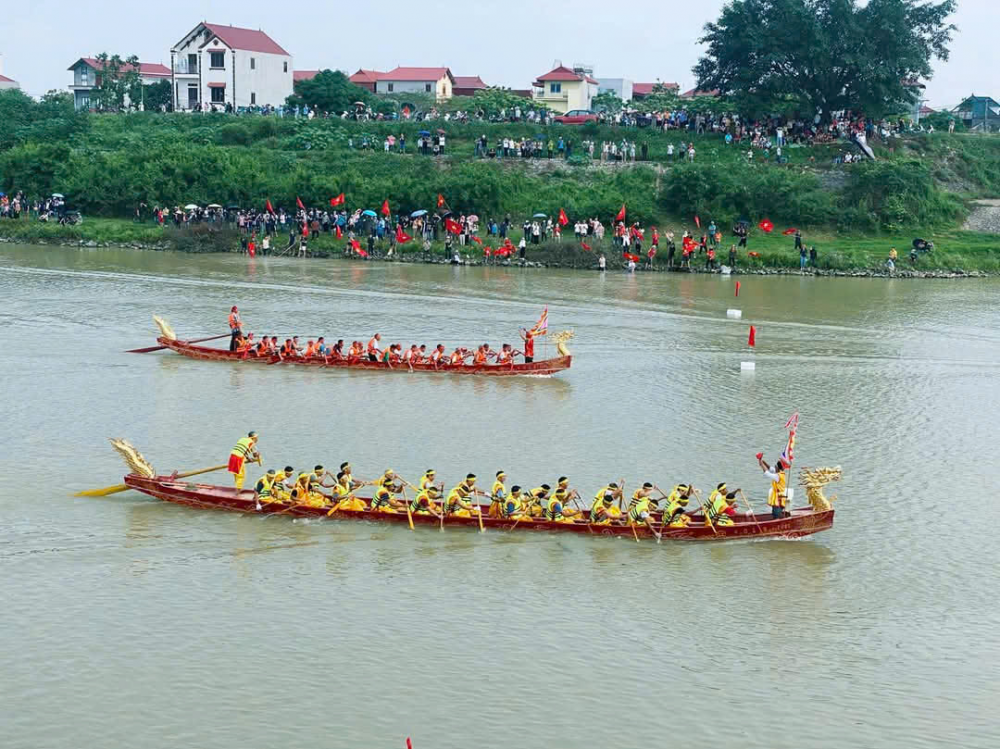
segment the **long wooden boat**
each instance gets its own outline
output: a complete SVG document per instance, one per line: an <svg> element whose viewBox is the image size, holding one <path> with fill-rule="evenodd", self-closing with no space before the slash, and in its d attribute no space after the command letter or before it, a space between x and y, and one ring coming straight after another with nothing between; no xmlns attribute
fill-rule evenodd
<svg viewBox="0 0 1000 749"><path fill-rule="evenodd" d="M160 500L199 509L226 510L250 514L275 515L323 519L329 517L330 508L314 507L275 502L259 505L254 491L184 481L162 475L147 477L132 473L123 478L126 486ZM691 523L685 528L663 528L662 540L705 541L764 538L798 538L831 529L835 512L828 504L823 508L804 507L792 510L789 517L773 520L770 516L739 514L733 526L707 526L701 513L693 515ZM568 533L601 536L618 536L652 538L653 534L646 526L595 525L582 521L570 523L535 519L530 522L488 517L486 513L488 506L482 505L484 530ZM381 512L338 510L332 515L331 520L348 520L408 524L407 514L404 509L395 514ZM443 524L447 528L479 528L479 519L448 516ZM433 515L412 514L414 526L439 526L440 520Z"/></svg>
<svg viewBox="0 0 1000 749"><path fill-rule="evenodd" d="M285 365L315 367L326 369L345 369L390 372L409 372L411 368L404 364L389 365L383 362L374 362L361 358L299 357L282 361L275 357L258 357L215 347L199 345L189 341L177 339L170 328L159 318L155 318L163 333L157 340L158 344L185 357L202 360L223 361L265 365ZM572 333L563 333L555 338L560 356L528 363L493 364L479 365L472 364L456 366L446 365L437 366L428 362L412 365L412 371L459 375L478 375L499 377L520 376L549 376L571 368L572 356L565 344Z"/></svg>

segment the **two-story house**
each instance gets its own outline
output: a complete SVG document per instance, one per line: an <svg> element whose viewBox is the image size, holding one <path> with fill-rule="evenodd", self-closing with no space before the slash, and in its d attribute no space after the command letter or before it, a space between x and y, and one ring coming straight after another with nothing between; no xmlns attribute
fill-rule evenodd
<svg viewBox="0 0 1000 749"><path fill-rule="evenodd" d="M82 57L75 62L67 69L73 72L73 82L69 87L73 94L75 107L77 111L90 109L93 103L93 93L101 84L101 79L103 72L103 65L99 60L89 57ZM139 74L141 83L145 86L165 80L169 80L171 74L170 69L160 63L147 63L139 62ZM123 64L120 69L121 73L132 72L132 67L127 64Z"/></svg>
<svg viewBox="0 0 1000 749"><path fill-rule="evenodd" d="M380 94L409 93L420 93L433 95L438 102L450 100L452 96L455 83L455 79L448 67L397 67L389 72L377 74L375 85L375 93Z"/></svg>
<svg viewBox="0 0 1000 749"><path fill-rule="evenodd" d="M598 94L599 84L585 69L577 70L560 65L534 80L532 98L540 104L557 113L563 114L572 110L590 110L593 98Z"/></svg>
<svg viewBox="0 0 1000 749"><path fill-rule="evenodd" d="M174 110L206 109L211 108L222 109L229 105L235 108L282 104L293 92L293 57L263 31L201 22L171 49Z"/></svg>

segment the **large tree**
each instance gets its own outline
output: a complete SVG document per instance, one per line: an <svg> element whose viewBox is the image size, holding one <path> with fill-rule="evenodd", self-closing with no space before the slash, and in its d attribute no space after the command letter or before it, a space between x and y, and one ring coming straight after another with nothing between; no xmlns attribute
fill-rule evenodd
<svg viewBox="0 0 1000 749"><path fill-rule="evenodd" d="M917 99L918 91L913 84L918 78L930 78L932 58L946 60L954 26L945 22L956 6L956 0L923 3L917 0L869 0L864 6L857 0L734 0L725 6L717 22L707 23L701 41L708 48L693 70L701 90L719 89L722 95L733 98L744 111L761 113L794 101L802 114L820 112L825 120L832 111L852 109L878 116Z"/></svg>
<svg viewBox="0 0 1000 749"><path fill-rule="evenodd" d="M142 97L142 84L140 74L140 65L138 57L133 55L123 59L119 54L109 55L105 51L96 57L97 67L97 85L94 95L97 108L104 111L123 111L127 105L138 108Z"/></svg>
<svg viewBox="0 0 1000 749"><path fill-rule="evenodd" d="M349 110L354 102L369 102L374 98L371 93L351 82L342 71L332 71L327 69L319 72L311 79L297 81L294 85L294 93L287 100L286 105L290 107L306 105L313 109L336 114Z"/></svg>

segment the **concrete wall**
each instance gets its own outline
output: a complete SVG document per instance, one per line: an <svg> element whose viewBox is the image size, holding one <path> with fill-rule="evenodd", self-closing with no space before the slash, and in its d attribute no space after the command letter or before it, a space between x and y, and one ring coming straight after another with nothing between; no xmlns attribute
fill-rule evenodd
<svg viewBox="0 0 1000 749"><path fill-rule="evenodd" d="M377 81L376 86L376 93L381 94L413 93L428 94L433 94L437 101L447 101L453 96L452 80L446 76L436 82L428 81Z"/></svg>
<svg viewBox="0 0 1000 749"><path fill-rule="evenodd" d="M612 92L620 99L625 102L631 101L633 97L633 81L622 78L599 78L598 93Z"/></svg>

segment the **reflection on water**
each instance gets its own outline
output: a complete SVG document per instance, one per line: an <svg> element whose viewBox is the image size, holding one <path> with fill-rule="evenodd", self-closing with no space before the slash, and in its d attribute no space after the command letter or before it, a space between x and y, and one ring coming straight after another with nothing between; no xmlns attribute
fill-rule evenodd
<svg viewBox="0 0 1000 749"><path fill-rule="evenodd" d="M654 746L667 726L678 743L694 747L925 747L1000 744L991 665L1000 655L1000 618L982 574L1000 563L998 545L986 522L944 522L946 503L995 494L997 481L988 450L1000 433L989 412L1000 372L997 282L913 283L844 279L746 277L737 300L730 279L685 275L552 272L238 258L5 246L0 251L5 401L3 475L26 478L0 497L0 591L6 648L0 653L4 746L198 747L399 745L410 734L416 747ZM202 512L160 504L130 493L99 499L70 499L70 492L120 481L123 468L104 439L127 436L161 472L217 464L240 434L257 428L266 466L354 463L361 477L393 468L412 481L432 466L450 486L472 470L486 487L498 468L527 488L567 473L586 501L607 481L741 485L762 510L766 488L752 456L781 449L783 422L794 409L802 415L796 458L804 465L843 465L835 529L810 540L714 544L635 543L633 539L427 528ZM191 337L225 330L226 310L238 302L251 329L366 340L377 329L389 340L471 345L509 341L548 304L553 330L574 329L572 371L551 379L493 379L244 366L121 353L152 341L154 312ZM606 720L608 705L645 705L666 689L675 701L727 705L709 720ZM301 709L310 694L338 700L336 711ZM745 348L750 323L759 329L756 352ZM756 374L740 376L739 362L753 357ZM744 310L741 322L724 318L733 305ZM539 698L564 709L532 710Z"/></svg>

